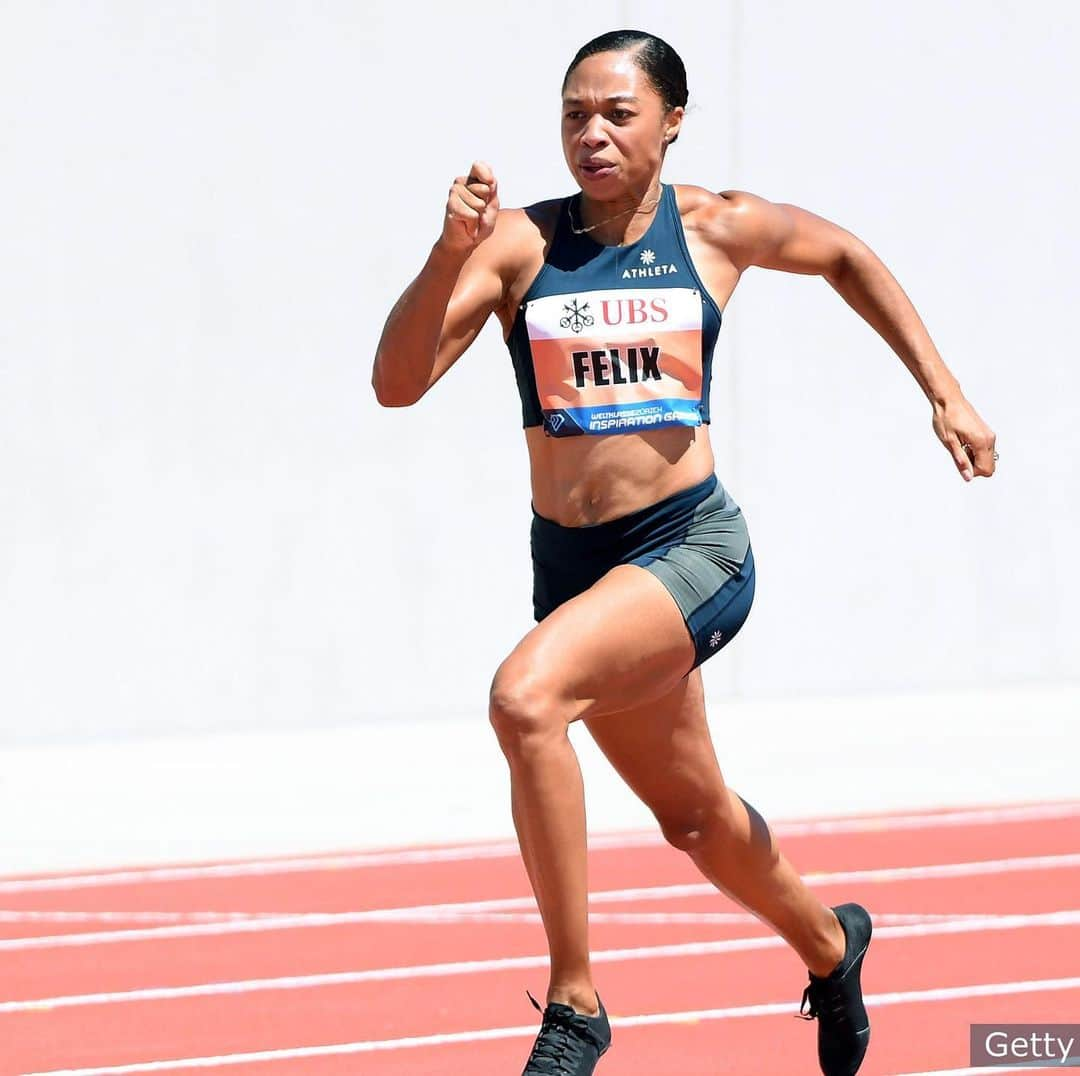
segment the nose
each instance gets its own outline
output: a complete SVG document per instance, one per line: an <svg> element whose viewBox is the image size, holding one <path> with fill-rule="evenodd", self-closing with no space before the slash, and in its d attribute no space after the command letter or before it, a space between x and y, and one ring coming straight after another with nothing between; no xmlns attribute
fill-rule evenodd
<svg viewBox="0 0 1080 1076"><path fill-rule="evenodd" d="M584 145L593 148L603 145L607 142L603 117L598 114L590 118L582 131L581 140Z"/></svg>

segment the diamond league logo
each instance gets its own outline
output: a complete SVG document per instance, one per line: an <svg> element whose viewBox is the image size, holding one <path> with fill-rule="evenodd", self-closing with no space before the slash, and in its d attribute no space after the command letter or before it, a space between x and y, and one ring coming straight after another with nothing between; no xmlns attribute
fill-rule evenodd
<svg viewBox="0 0 1080 1076"><path fill-rule="evenodd" d="M549 416L549 425L553 432L558 432L564 424L566 420L564 415L557 413Z"/></svg>

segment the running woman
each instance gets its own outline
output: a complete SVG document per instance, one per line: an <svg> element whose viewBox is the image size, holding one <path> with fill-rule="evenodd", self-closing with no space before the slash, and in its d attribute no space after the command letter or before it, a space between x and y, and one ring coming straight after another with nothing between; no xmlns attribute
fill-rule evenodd
<svg viewBox="0 0 1080 1076"><path fill-rule="evenodd" d="M610 1026L592 977L587 932L586 829L581 772L566 729L581 719L611 763L655 815L667 840L690 856L706 878L784 937L809 969L800 1012L818 1020L818 1058L825 1076L852 1076L861 1064L870 1038L859 975L871 934L870 916L855 902L827 908L808 890L759 815L724 782L706 722L700 664L729 644L750 612L755 566L743 514L717 478L708 434L711 362L722 314L743 271L751 266L822 276L891 346L929 400L933 429L965 480L994 474L995 435L965 398L901 287L874 253L851 233L805 210L745 193L662 183L661 166L680 132L688 92L683 62L668 44L647 32L615 30L583 45L571 63L562 85L562 145L578 194L517 209L501 209L493 168L479 160L450 187L441 236L386 320L372 379L379 403L399 408L418 401L469 347L492 312L500 319L516 375L531 466L534 627L495 671L489 716L510 768L512 816L549 945L550 976L541 1026L523 1074L589 1075L611 1042Z"/></svg>

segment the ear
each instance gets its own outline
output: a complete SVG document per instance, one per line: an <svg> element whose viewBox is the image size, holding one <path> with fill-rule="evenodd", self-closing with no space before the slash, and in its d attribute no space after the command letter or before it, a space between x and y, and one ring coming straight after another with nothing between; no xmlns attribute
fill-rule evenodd
<svg viewBox="0 0 1080 1076"><path fill-rule="evenodd" d="M665 131L663 136L663 140L665 144L669 145L674 142L680 132L682 120L684 115L684 110L683 106L675 106L667 115L665 119Z"/></svg>

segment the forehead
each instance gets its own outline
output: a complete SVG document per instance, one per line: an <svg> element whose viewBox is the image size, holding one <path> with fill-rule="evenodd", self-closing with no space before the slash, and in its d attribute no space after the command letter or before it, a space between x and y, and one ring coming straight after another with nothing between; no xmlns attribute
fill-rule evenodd
<svg viewBox="0 0 1080 1076"><path fill-rule="evenodd" d="M604 101L616 98L642 100L650 96L658 97L645 75L634 61L632 51L599 53L582 60L573 71L567 81L563 96L564 102Z"/></svg>

